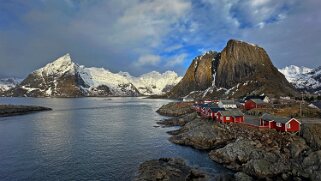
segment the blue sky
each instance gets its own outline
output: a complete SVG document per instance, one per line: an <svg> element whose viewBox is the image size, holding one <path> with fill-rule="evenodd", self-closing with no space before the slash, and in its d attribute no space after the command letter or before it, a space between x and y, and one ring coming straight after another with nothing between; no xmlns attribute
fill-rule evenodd
<svg viewBox="0 0 321 181"><path fill-rule="evenodd" d="M129 0L36 0L0 0L0 76L12 76L23 77L32 71L69 52L76 63L88 66L103 67L113 72L126 71L134 75L145 73L155 70L162 72L169 70L174 70L182 76L194 57L206 51L211 50L221 51L229 39L238 39L257 44L265 48L275 65L280 68L292 64L314 68L321 65L321 19L321 0L308 0L304 1L296 0Z"/></svg>

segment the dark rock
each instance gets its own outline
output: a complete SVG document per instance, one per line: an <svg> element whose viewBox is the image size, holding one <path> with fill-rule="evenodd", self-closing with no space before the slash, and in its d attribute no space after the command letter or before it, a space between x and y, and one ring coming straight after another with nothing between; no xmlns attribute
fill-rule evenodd
<svg viewBox="0 0 321 181"><path fill-rule="evenodd" d="M316 151L321 149L321 124L303 124L301 128L302 129L301 132L302 137L304 138L309 146Z"/></svg>
<svg viewBox="0 0 321 181"><path fill-rule="evenodd" d="M9 116L21 115L35 112L44 111L48 111L53 109L45 107L37 106L33 106L15 105L0 105L0 117Z"/></svg>
<svg viewBox="0 0 321 181"><path fill-rule="evenodd" d="M309 155L309 156L304 159L302 164L304 171L308 174L310 179L313 180L317 181L321 180L321 150L314 152L310 154Z"/></svg>
<svg viewBox="0 0 321 181"><path fill-rule="evenodd" d="M253 178L243 172L236 172L238 173L234 174L235 180L238 181L252 181L253 179Z"/></svg>
<svg viewBox="0 0 321 181"><path fill-rule="evenodd" d="M174 181L203 181L208 180L211 178L206 173L190 167L185 164L184 160L177 158L159 158L161 159L147 161L141 164L139 168L139 172L135 180L140 181L155 181L159 180Z"/></svg>
<svg viewBox="0 0 321 181"><path fill-rule="evenodd" d="M173 118L167 119L160 121L159 121L156 123L165 127L179 126L183 126L188 122L192 121L193 120L197 117L197 113L193 112L194 113L190 113L182 116L178 118Z"/></svg>
<svg viewBox="0 0 321 181"><path fill-rule="evenodd" d="M193 103L177 102L171 102L171 103L164 105L155 112L159 113L160 115L169 116L173 116L177 117L191 113L195 111L191 108L192 104Z"/></svg>

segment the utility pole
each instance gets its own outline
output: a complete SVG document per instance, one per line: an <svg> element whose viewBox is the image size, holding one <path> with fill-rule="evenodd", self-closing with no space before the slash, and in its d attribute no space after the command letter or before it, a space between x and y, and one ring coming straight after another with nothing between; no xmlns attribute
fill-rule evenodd
<svg viewBox="0 0 321 181"><path fill-rule="evenodd" d="M300 107L300 115L302 119L302 111L303 97L303 92L301 92L301 96Z"/></svg>

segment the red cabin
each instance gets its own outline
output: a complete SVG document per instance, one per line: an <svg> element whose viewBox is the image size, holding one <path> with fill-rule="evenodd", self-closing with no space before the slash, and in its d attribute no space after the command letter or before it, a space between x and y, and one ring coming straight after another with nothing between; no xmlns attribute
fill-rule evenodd
<svg viewBox="0 0 321 181"><path fill-rule="evenodd" d="M238 123L244 122L244 115L241 111L237 109L235 109L231 110L219 111L216 116L217 120L223 123L235 122L235 123L239 122Z"/></svg>
<svg viewBox="0 0 321 181"><path fill-rule="evenodd" d="M208 109L208 118L210 118L214 120L216 120L217 113L220 111L224 111L225 109L224 108L212 107Z"/></svg>
<svg viewBox="0 0 321 181"><path fill-rule="evenodd" d="M259 99L250 99L246 101L245 104L245 109L248 110L256 108L262 108L266 107L266 104L263 100Z"/></svg>
<svg viewBox="0 0 321 181"><path fill-rule="evenodd" d="M261 126L269 126L270 129L276 129L277 131L286 132L296 132L300 131L300 128L301 122L294 118L291 118L279 117L268 114L264 114L261 118Z"/></svg>

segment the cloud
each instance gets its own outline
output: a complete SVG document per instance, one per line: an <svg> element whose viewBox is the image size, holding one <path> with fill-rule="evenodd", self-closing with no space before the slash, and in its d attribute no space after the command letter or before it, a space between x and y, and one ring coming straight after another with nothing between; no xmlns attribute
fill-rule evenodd
<svg viewBox="0 0 321 181"><path fill-rule="evenodd" d="M104 67L114 72L127 71L134 75L145 73L153 70L164 71L170 68L182 75L193 58L200 54L199 50L221 50L231 38L241 39L252 42L266 48L274 63L278 66L284 66L290 63L312 67L318 65L321 38L321 17L321 13L318 9L321 5L319 0L300 1L296 0L184 0L111 0L107 1L99 0L90 1L64 0L51 1L47 0L36 0L31 2L17 1L2 1L0 8L0 74L24 77L30 72L44 65L55 58L69 52L77 63L92 66Z"/></svg>
<svg viewBox="0 0 321 181"><path fill-rule="evenodd" d="M177 55L176 56L170 57L165 65L167 67L173 67L177 65L182 64L184 62L188 55L185 53Z"/></svg>
<svg viewBox="0 0 321 181"><path fill-rule="evenodd" d="M157 55L153 55L149 54L150 55L144 55L140 57L139 58L136 64L138 66L152 65L156 65L161 61L161 57Z"/></svg>

